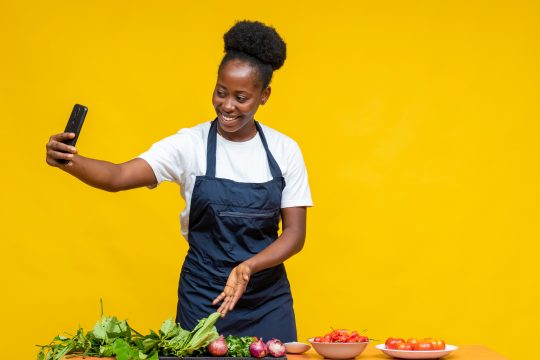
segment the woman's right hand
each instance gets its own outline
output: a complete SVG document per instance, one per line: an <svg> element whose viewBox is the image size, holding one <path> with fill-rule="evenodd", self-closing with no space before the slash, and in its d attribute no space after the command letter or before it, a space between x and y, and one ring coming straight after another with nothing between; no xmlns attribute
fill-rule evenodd
<svg viewBox="0 0 540 360"><path fill-rule="evenodd" d="M113 192L147 186L154 186L158 183L152 167L144 160L140 158L135 158L131 160L120 164L116 164L109 162L85 157L78 155L76 148L63 142L74 138L75 133L61 133L51 136L46 146L46 162L51 166L60 168L89 185L104 190ZM62 162L67 160L67 164Z"/></svg>
<svg viewBox="0 0 540 360"><path fill-rule="evenodd" d="M63 142L72 139L75 137L75 133L59 133L61 134L52 135L46 145L46 161L50 166L57 167L70 166L73 158L77 151L75 147L66 144ZM59 162L66 159L67 163Z"/></svg>

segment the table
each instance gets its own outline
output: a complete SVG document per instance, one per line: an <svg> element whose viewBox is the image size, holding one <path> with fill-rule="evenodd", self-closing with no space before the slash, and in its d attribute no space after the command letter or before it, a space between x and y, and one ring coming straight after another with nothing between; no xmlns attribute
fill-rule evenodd
<svg viewBox="0 0 540 360"><path fill-rule="evenodd" d="M442 360L507 360L509 359L497 353L482 345L457 345L459 349L448 355L442 358ZM379 350L374 347L374 345L370 344L363 353L356 358L356 360L389 360L394 359L384 354ZM324 359L311 348L308 352L299 355L287 354L288 360L320 360Z"/></svg>
<svg viewBox="0 0 540 360"><path fill-rule="evenodd" d="M464 345L462 346L458 345L458 350L454 351L453 353L442 358L442 360L508 360L508 358L498 354L486 347L481 345ZM355 360L391 360L394 358L387 356L370 344L362 354L358 356ZM311 348L308 352L299 355L287 354L288 360L322 360L324 359ZM114 358L102 358L88 357L84 358L80 357L74 357L67 360L104 360L109 359L114 360Z"/></svg>

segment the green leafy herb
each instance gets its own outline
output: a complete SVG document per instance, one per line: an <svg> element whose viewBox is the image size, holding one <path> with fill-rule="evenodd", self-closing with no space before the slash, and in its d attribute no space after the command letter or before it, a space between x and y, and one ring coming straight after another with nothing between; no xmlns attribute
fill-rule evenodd
<svg viewBox="0 0 540 360"><path fill-rule="evenodd" d="M197 350L206 348L211 342L219 337L218 333L215 326L216 321L220 318L220 313L216 312L206 318L199 321L196 327L190 332L189 332L178 327L178 329L172 329L169 324L164 323L160 331L165 330L163 333L176 334L173 338L165 342L160 342L160 348L163 350L162 353L167 354L171 354L180 357L191 355Z"/></svg>
<svg viewBox="0 0 540 360"><path fill-rule="evenodd" d="M239 337L230 335L226 337L226 341L228 346L228 356L233 357L250 357L249 347L252 342L257 340L255 337Z"/></svg>

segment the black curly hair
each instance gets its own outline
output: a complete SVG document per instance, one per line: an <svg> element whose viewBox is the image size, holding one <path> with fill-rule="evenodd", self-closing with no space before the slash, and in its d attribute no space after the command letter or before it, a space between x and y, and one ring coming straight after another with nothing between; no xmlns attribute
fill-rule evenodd
<svg viewBox="0 0 540 360"><path fill-rule="evenodd" d="M270 84L274 70L278 69L283 65L286 58L286 44L274 28L257 21L250 21L245 20L237 21L224 35L224 49L226 53L223 58L218 69L218 74L225 64L232 60L239 59L247 62L258 71L263 90Z"/></svg>

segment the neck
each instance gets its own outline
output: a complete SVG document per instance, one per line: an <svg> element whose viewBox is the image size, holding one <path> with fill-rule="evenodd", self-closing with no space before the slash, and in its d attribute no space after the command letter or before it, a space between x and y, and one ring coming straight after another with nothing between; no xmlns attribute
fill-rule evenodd
<svg viewBox="0 0 540 360"><path fill-rule="evenodd" d="M242 142L250 140L257 135L257 129L253 120L251 123L247 124L243 127L237 131L232 133L223 131L220 126L218 121L217 127L217 131L219 135L226 139L230 141L238 142Z"/></svg>

